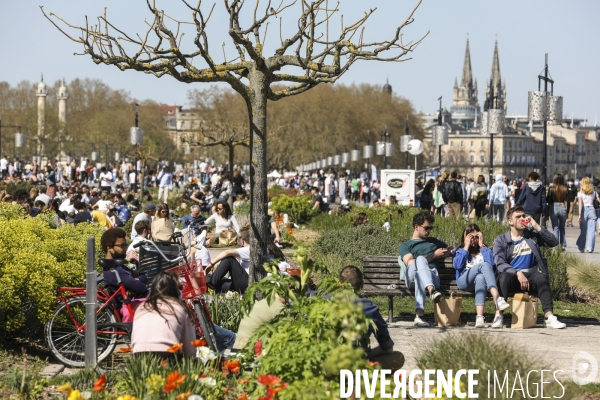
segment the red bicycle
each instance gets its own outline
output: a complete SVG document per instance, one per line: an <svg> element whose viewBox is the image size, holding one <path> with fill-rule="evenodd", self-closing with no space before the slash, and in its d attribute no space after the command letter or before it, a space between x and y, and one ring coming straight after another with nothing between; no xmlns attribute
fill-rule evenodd
<svg viewBox="0 0 600 400"><path fill-rule="evenodd" d="M86 287L61 287L55 293L58 297L56 309L45 327L45 338L48 346L53 355L64 364L75 367L84 367L85 343ZM110 271L116 275L118 287L112 294L102 284L102 276L98 276L97 303L97 356L99 362L107 358L115 349L118 344L126 344L130 342L132 323L123 321L123 316L119 308L117 296L121 296L122 302L130 315L135 314L116 267L127 264L128 260L114 259L99 259L98 262L104 271ZM150 274L149 280L161 270L173 271L178 274L182 288L182 297L194 311L197 330L199 337L203 337L211 351L216 351L215 329L203 294L207 291L203 268L200 261L187 261L189 254L182 244L178 244L180 255L173 259L168 258L154 242L143 240L138 244L153 249L167 263L167 267L162 269L162 263L152 264L153 268L145 268ZM196 240L198 248L203 246L205 233ZM184 260L183 264L172 266ZM189 241L188 248L192 248Z"/></svg>

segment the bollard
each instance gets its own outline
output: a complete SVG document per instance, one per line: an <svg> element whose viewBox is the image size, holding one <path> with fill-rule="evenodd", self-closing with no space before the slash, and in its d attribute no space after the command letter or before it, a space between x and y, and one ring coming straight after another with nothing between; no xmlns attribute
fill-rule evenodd
<svg viewBox="0 0 600 400"><path fill-rule="evenodd" d="M97 367L97 318L96 314L97 304L97 275L95 263L95 238L87 238L86 267L86 300L85 343L85 369L91 369Z"/></svg>

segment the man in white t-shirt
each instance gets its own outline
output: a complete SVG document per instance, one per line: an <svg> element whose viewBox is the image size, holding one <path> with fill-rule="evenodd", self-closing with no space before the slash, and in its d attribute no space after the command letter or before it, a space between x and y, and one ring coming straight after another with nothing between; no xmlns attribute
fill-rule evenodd
<svg viewBox="0 0 600 400"><path fill-rule="evenodd" d="M0 158L0 170L2 177L2 179L5 179L8 173L8 161L6 157L7 156L3 156L1 160Z"/></svg>
<svg viewBox="0 0 600 400"><path fill-rule="evenodd" d="M110 192L113 179L112 172L108 171L106 167L102 167L101 172L99 177L100 183L100 187L102 191Z"/></svg>
<svg viewBox="0 0 600 400"><path fill-rule="evenodd" d="M226 250L220 253L211 263L206 266L207 275L213 268L215 264L220 263L214 271L211 276L210 273L207 278L211 287L215 289L217 293L232 291L236 291L243 294L248 286L248 281L250 261L249 227L240 228L239 241L242 247L241 248ZM231 279L225 279L225 276L229 273Z"/></svg>
<svg viewBox="0 0 600 400"><path fill-rule="evenodd" d="M34 203L38 201L42 201L47 205L49 204L52 199L46 194L47 190L47 188L45 187L41 187L38 196L34 199Z"/></svg>

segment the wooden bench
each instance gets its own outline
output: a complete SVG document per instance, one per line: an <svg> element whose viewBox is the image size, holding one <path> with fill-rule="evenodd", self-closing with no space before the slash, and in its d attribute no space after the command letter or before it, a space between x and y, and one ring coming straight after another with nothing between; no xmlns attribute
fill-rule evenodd
<svg viewBox="0 0 600 400"><path fill-rule="evenodd" d="M390 324L393 320L393 298L396 296L414 296L414 286L410 289L407 288L404 282L400 280L400 269L397 256L366 256L363 261L364 286L363 292L366 297L379 296L388 296L388 321ZM459 290L456 284L455 275L456 271L453 267L451 257L444 260L443 268L438 268L438 272L440 277L440 292L448 297L451 293L455 293L461 297L474 297L474 293ZM392 284L397 287L394 289L387 289Z"/></svg>

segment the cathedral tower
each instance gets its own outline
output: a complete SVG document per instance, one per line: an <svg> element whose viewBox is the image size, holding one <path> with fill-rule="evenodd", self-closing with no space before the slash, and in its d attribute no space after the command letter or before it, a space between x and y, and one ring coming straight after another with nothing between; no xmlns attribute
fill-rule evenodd
<svg viewBox="0 0 600 400"><path fill-rule="evenodd" d="M467 39L465 55L463 67L461 83L459 87L457 80L455 79L453 94L453 104L451 109L454 119L458 120L464 124L468 128L473 127L476 120L480 112L480 108L478 104L478 96L477 81L473 79L473 75L471 66L471 62L469 40Z"/></svg>
<svg viewBox="0 0 600 400"><path fill-rule="evenodd" d="M46 85L43 81L43 74L41 75L41 81L38 85L36 93L38 100L37 106L38 110L38 129L37 133L38 145L39 154L42 154L43 149L40 148L41 144L41 139L45 137L45 109L47 92Z"/></svg>
<svg viewBox="0 0 600 400"><path fill-rule="evenodd" d="M62 83L59 89L59 92L57 97L58 101L58 117L63 125L63 129L67 122L67 103L68 95L65 82L63 77Z"/></svg>
<svg viewBox="0 0 600 400"><path fill-rule="evenodd" d="M498 44L496 39L494 50L491 75L490 80L486 84L484 104L484 110L490 108L488 102L491 88L493 88L494 103L492 104L492 108L504 110L505 114L507 109L506 98L506 87L505 82L501 80L498 50Z"/></svg>

